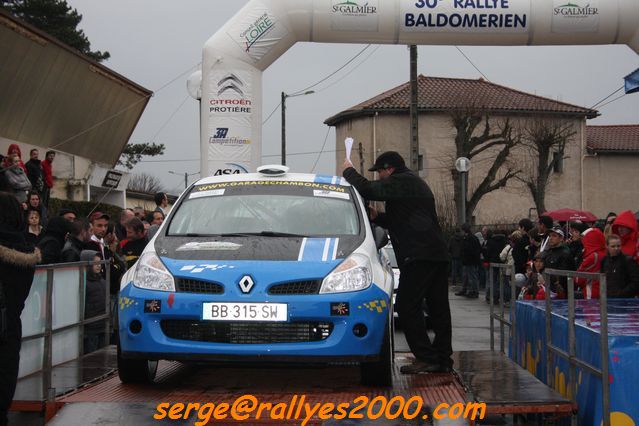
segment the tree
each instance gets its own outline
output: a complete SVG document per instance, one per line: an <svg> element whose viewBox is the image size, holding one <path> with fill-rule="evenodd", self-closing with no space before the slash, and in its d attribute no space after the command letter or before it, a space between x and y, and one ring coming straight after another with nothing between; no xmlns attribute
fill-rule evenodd
<svg viewBox="0 0 639 426"><path fill-rule="evenodd" d="M544 119L536 119L527 122L523 130L523 145L530 155L528 157L532 160L525 165L522 175L516 176L529 190L539 214L546 212L545 199L548 187L553 177L553 172L565 160L565 148L576 133L573 129L573 125L564 121Z"/></svg>
<svg viewBox="0 0 639 426"><path fill-rule="evenodd" d="M126 190L145 193L152 194L159 192L166 192L162 184L158 178L152 175L151 175L145 173L135 174L131 177Z"/></svg>
<svg viewBox="0 0 639 426"><path fill-rule="evenodd" d="M452 123L456 133L454 141L455 145L455 158L465 157L471 160L483 153L497 151L492 164L479 184L474 189L468 188L471 197L467 196L466 207L466 216L468 221L472 218L474 211L482 198L487 194L506 186L509 181L521 172L513 167L508 162L512 149L520 143L520 137L514 130L509 119L498 125L491 124L491 119L487 113L476 107L451 112ZM457 208L457 221L461 224L462 216L462 195L461 174L453 167L451 172L454 183L454 197ZM483 129L479 126L483 124Z"/></svg>
<svg viewBox="0 0 639 426"><path fill-rule="evenodd" d="M40 29L98 62L102 62L110 57L110 52L92 51L89 40L81 29L77 28L82 19L82 15L77 10L70 7L65 0L0 0L0 6L18 18Z"/></svg>
<svg viewBox="0 0 639 426"><path fill-rule="evenodd" d="M165 144L145 143L139 144L130 144L126 145L117 164L125 167L130 170L139 162L140 162L143 156L152 156L163 155L165 147Z"/></svg>

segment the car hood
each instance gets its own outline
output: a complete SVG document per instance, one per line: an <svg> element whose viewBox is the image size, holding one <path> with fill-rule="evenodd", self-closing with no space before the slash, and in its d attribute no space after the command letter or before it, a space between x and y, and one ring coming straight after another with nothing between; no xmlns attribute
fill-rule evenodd
<svg viewBox="0 0 639 426"><path fill-rule="evenodd" d="M343 236L327 238L281 237L265 237L261 236L221 238L161 236L154 241L154 249L159 256L166 259L202 261L284 261L307 262L325 262L330 263L336 260L342 261L356 250L364 240L359 236Z"/></svg>

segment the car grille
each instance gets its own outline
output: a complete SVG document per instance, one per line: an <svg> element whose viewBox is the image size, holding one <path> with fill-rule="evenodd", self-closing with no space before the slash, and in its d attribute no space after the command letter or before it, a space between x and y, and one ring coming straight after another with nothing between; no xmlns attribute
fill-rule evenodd
<svg viewBox="0 0 639 426"><path fill-rule="evenodd" d="M309 280L307 281L292 282L286 283L273 285L268 289L268 293L272 295L297 295L314 294L318 294L321 286L321 281L317 280Z"/></svg>
<svg viewBox="0 0 639 426"><path fill-rule="evenodd" d="M190 293L213 294L224 294L224 286L218 283L198 280L191 279L177 278L176 281L176 292Z"/></svg>
<svg viewBox="0 0 639 426"><path fill-rule="evenodd" d="M253 323L241 322L216 322L193 320L161 320L161 327L164 334L170 338L182 340L219 343L242 344L298 343L303 342L315 342L327 339L333 330L333 324L328 322L311 322L273 323L257 322Z"/></svg>

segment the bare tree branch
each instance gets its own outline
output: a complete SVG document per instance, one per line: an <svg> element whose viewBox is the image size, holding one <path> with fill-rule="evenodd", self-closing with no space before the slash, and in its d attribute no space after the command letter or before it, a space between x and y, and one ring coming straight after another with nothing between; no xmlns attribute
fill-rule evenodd
<svg viewBox="0 0 639 426"><path fill-rule="evenodd" d="M163 185L160 180L156 177L145 173L137 174L132 176L127 187L127 190L132 191L146 193L150 194L154 194L158 192L166 192Z"/></svg>
<svg viewBox="0 0 639 426"><path fill-rule="evenodd" d="M507 185L508 181L514 178L519 174L520 170L509 167L499 179L498 174L506 165L510 154L513 147L521 143L521 139L519 135L514 136L512 127L508 119L498 127L498 132L492 129L491 117L483 111L472 108L464 110L458 110L451 113L451 120L456 131L455 144L456 158L463 157L471 159L490 150L500 149L494 159L490 168L486 173L479 186L475 188L466 205L466 217L472 217L475 209L484 195ZM450 171L454 182L454 196L457 208L457 221L461 223L461 202L464 196L461 186L461 175L454 168ZM478 128L483 121L483 128Z"/></svg>
<svg viewBox="0 0 639 426"><path fill-rule="evenodd" d="M567 145L571 143L573 137L576 133L572 123L558 120L544 119L528 120L523 130L523 145L529 150L532 163L517 179L527 187L531 194L538 212L542 213L546 211L545 200L547 189L553 178L554 170L558 162L566 158L565 153Z"/></svg>

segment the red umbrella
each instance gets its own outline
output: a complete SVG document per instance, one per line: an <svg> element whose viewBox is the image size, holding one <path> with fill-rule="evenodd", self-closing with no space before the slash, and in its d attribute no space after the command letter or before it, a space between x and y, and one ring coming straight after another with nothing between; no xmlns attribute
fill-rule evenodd
<svg viewBox="0 0 639 426"><path fill-rule="evenodd" d="M566 222L573 221L590 222L594 222L599 219L593 214L587 211L582 211L565 208L553 211L543 214L549 216L556 221Z"/></svg>

